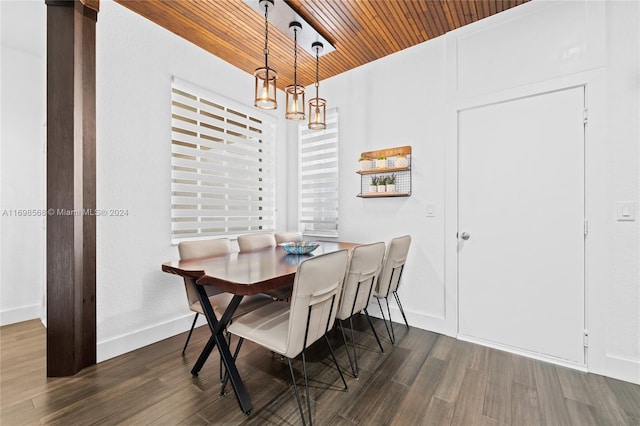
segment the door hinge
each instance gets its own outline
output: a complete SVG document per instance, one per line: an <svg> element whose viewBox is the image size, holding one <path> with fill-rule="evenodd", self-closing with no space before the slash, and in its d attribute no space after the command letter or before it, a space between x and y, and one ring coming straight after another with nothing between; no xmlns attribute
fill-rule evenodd
<svg viewBox="0 0 640 426"><path fill-rule="evenodd" d="M584 234L585 236L588 235L588 220L585 219L584 222Z"/></svg>
<svg viewBox="0 0 640 426"><path fill-rule="evenodd" d="M588 120L588 110L589 109L585 108L583 110L583 123L586 124L587 124Z"/></svg>
<svg viewBox="0 0 640 426"><path fill-rule="evenodd" d="M588 331L586 330L584 330L583 335L583 346L586 348L588 348Z"/></svg>

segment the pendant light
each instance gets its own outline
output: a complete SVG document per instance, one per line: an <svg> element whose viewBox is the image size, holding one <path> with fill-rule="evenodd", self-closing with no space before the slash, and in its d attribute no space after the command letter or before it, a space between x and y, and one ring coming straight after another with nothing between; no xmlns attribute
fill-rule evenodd
<svg viewBox="0 0 640 426"><path fill-rule="evenodd" d="M322 130L326 128L326 122L325 118L326 114L326 100L319 97L319 52L321 52L323 48L323 44L317 41L312 43L312 48L316 54L316 79L315 84L316 94L315 98L310 99L309 104L309 115L308 128L312 130Z"/></svg>
<svg viewBox="0 0 640 426"><path fill-rule="evenodd" d="M269 51L268 50L268 8L274 6L274 0L259 0L260 7L264 8L265 24L265 42L264 46L265 66L256 69L254 73L255 79L255 98L254 105L259 108L269 110L277 108L276 89L277 72L269 67L268 60Z"/></svg>
<svg viewBox="0 0 640 426"><path fill-rule="evenodd" d="M294 35L294 75L293 84L288 86L285 88L286 98L285 118L291 120L305 120L305 88L297 83L297 52L298 48L297 39L297 33L302 30L302 26L298 21L294 21L289 24L289 29L293 31Z"/></svg>

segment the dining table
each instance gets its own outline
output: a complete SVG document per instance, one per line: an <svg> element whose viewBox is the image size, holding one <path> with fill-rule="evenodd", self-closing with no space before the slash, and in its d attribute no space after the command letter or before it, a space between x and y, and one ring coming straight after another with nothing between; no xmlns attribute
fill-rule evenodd
<svg viewBox="0 0 640 426"><path fill-rule="evenodd" d="M318 246L312 253L299 255L287 253L283 248L276 246L250 252L236 252L221 256L184 260L169 261L162 264L162 271L180 276L193 281L206 319L211 332L211 336L190 372L196 378L214 348L217 348L242 411L246 415L250 415L252 408L251 400L237 369L234 357L224 336L224 332L243 297L270 291L293 282L299 264L310 257L343 249L352 250L357 243L320 241ZM212 286L224 292L233 294L232 300L218 319L206 293L206 286Z"/></svg>

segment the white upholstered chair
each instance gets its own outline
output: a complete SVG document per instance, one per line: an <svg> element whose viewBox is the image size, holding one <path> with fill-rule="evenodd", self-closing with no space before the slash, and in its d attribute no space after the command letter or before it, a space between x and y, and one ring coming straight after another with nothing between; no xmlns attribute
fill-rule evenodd
<svg viewBox="0 0 640 426"><path fill-rule="evenodd" d="M272 247L276 246L276 241L273 233L254 233L252 234L246 234L238 236L237 241L239 248L240 252L249 252L263 249L268 247Z"/></svg>
<svg viewBox="0 0 640 426"><path fill-rule="evenodd" d="M226 255L231 252L230 246L230 242L228 238L213 239L184 242L179 243L178 247L180 259L185 260ZM195 286L195 282L191 279L185 278L185 286L189 307L195 314L193 322L183 349L182 354L184 355L199 314L204 314ZM214 287L208 286L206 289L211 304L217 317L221 317L233 296L232 294L222 292ZM245 296L233 316L236 317L273 301L271 298L265 295L257 295L253 296Z"/></svg>
<svg viewBox="0 0 640 426"><path fill-rule="evenodd" d="M278 232L280 233L275 233L275 237L276 243L277 244L288 242L298 242L303 241L303 238L301 232Z"/></svg>
<svg viewBox="0 0 640 426"><path fill-rule="evenodd" d="M387 250L374 294L378 302L391 342L395 345L395 336L391 319L388 298L391 293L395 298L407 328L409 327L404 311L397 292L403 271L411 241L409 234L404 236L392 239L388 246ZM389 327L387 325L380 299L385 299L389 317Z"/></svg>
<svg viewBox="0 0 640 426"><path fill-rule="evenodd" d="M364 311L371 328L382 353L385 353L367 310L367 307L372 295L385 252L385 246L383 242L357 246L352 250L347 269L341 297L336 317L340 326L341 331L354 377L358 377L358 367L352 318L354 314ZM353 348L353 361L349 352L342 322L348 319L350 323L352 348Z"/></svg>
<svg viewBox="0 0 640 426"><path fill-rule="evenodd" d="M273 233L254 233L252 234L246 234L238 236L237 241L240 252L251 252L264 249L270 247L276 247L276 240ZM291 296L292 288L292 284L290 283L273 290L266 292L266 294L277 300L288 300Z"/></svg>
<svg viewBox="0 0 640 426"><path fill-rule="evenodd" d="M291 360L302 353L302 358L309 424L312 420L306 365L305 351L311 344L324 337L346 390L348 387L336 360L326 333L334 324L348 259L348 252L343 250L311 257L301 262L297 269L290 303L275 302L244 315L229 325L228 331L244 339L250 340L270 350L287 358L302 421L305 425L305 418Z"/></svg>

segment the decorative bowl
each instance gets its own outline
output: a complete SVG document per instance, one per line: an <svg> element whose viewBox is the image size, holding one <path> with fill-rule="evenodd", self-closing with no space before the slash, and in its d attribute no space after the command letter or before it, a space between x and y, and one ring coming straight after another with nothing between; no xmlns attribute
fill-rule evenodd
<svg viewBox="0 0 640 426"><path fill-rule="evenodd" d="M314 250L319 246L319 242L307 241L302 241L300 242L290 242L280 243L279 246L283 248L287 253L292 254L306 254L310 253Z"/></svg>

